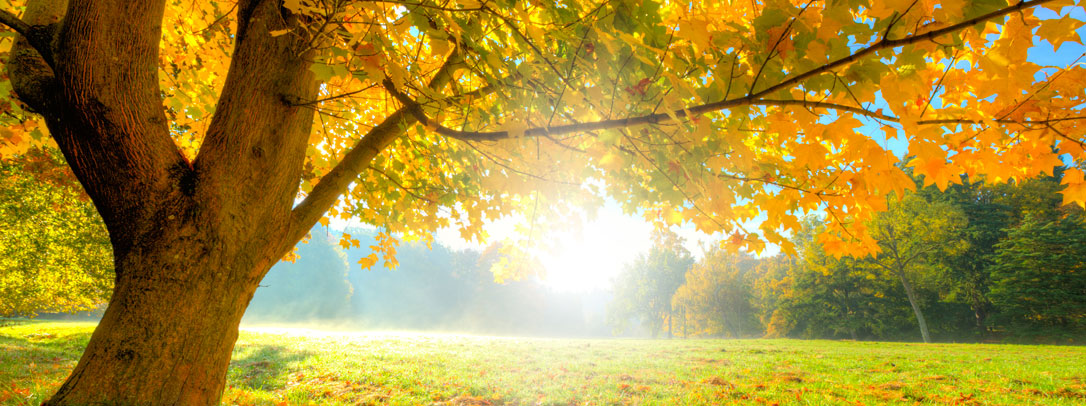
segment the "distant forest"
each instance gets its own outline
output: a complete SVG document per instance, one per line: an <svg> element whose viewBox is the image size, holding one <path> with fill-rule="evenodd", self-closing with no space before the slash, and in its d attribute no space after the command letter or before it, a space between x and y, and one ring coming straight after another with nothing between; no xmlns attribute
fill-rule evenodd
<svg viewBox="0 0 1086 406"><path fill-rule="evenodd" d="M877 242L880 252L867 258L837 257L827 254L827 246L818 235L826 228L823 222L810 218L793 237L796 253L760 259L715 249L695 263L684 250L660 246L631 266L617 282L610 320L618 326L631 317L652 326L652 333L690 336L823 338L863 340L1036 342L1072 344L1086 343L1086 224L1081 206L1061 206L1059 170L1055 176L1012 184L986 185L965 181L963 185L952 185L944 191L921 187L901 199L887 197L887 209L863 222ZM665 303L654 307L645 303Z"/></svg>
<svg viewBox="0 0 1086 406"><path fill-rule="evenodd" d="M380 263L368 270L362 270L356 262L372 253L368 245L375 245L376 231L360 229L347 230L350 234L361 241L360 248L344 249L336 244L341 233L317 226L312 232L309 243L299 245L299 259L295 263L283 262L273 267L256 292L244 320L251 323L304 322L377 330L427 330L504 335L571 336L607 336L611 332L603 322L605 292L581 293L557 292L537 280L510 281L503 284L496 283L490 269L497 256L471 250L454 252L434 242L432 249L421 243L401 243L396 252L397 268L387 269Z"/></svg>
<svg viewBox="0 0 1086 406"><path fill-rule="evenodd" d="M317 227L310 242L299 246L300 259L295 263L283 262L272 269L256 293L245 320L252 323L320 320L359 328L401 330L436 329L470 333L579 336L776 337L922 341L993 341L1083 343L1086 339L1086 225L1081 207L1060 205L1060 173L1048 178L993 186L967 182L942 191L928 186L902 198L887 197L887 210L865 221L881 249L877 255L861 259L828 255L818 236L825 226L816 218L810 218L793 237L796 254L760 258L715 248L696 260L673 238L659 238L655 248L628 265L609 290L593 292L556 292L535 279L496 284L489 270L497 255L472 251L454 252L435 243L432 250L419 243L402 243L397 252L399 268L362 270L355 264L369 253L376 231L348 230L364 247L344 250L336 244L339 233Z"/></svg>

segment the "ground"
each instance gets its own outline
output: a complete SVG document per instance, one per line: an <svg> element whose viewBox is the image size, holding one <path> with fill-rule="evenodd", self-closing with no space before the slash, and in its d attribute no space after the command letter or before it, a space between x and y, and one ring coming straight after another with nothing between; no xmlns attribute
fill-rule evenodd
<svg viewBox="0 0 1086 406"><path fill-rule="evenodd" d="M929 404L1086 405L1086 348L1066 346L935 344L780 340L628 340L516 338L429 334L360 333L267 328L243 330L235 349L223 403L233 405L355 405L378 404L407 405L590 405L851 404L925 403ZM94 326L90 323L33 322L0 328L0 405L36 405L57 388L74 365Z"/></svg>

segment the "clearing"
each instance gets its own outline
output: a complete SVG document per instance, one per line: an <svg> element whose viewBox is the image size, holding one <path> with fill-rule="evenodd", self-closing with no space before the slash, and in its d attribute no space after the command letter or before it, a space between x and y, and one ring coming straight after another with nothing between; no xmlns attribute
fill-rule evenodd
<svg viewBox="0 0 1086 406"><path fill-rule="evenodd" d="M713 340L553 339L432 334L336 332L286 328L244 329L236 346L223 403L242 405L355 405L378 404L405 405L639 405L802 404L806 405L914 403L945 404L1063 405L1086 404L1086 348L1065 346L891 343L783 340ZM0 328L0 405L38 405L59 386L75 364L94 327L94 323L32 322Z"/></svg>

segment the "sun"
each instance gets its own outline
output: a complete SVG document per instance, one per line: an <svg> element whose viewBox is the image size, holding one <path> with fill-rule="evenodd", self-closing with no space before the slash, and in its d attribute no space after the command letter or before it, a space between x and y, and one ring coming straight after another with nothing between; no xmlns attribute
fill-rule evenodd
<svg viewBox="0 0 1086 406"><path fill-rule="evenodd" d="M617 208L606 207L599 211L597 217L584 223L579 229L558 231L551 234L552 241L560 241L551 250L541 253L539 258L546 272L543 278L545 284L558 291L581 292L608 288L613 278L621 271L624 264L631 262L641 253L650 250L652 225L636 217L622 214Z"/></svg>

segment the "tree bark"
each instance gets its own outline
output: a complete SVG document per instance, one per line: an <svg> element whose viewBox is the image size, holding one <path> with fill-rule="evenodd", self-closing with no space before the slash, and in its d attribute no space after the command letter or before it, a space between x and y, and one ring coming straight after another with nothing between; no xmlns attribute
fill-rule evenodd
<svg viewBox="0 0 1086 406"><path fill-rule="evenodd" d="M903 272L899 272L898 275L906 292L908 299L916 317L919 325L923 341L927 344L931 342L927 325L921 309L912 286L908 281Z"/></svg>
<svg viewBox="0 0 1086 406"><path fill-rule="evenodd" d="M313 112L290 101L316 99L317 83L309 69L312 57L307 38L294 35L273 36L268 33L299 22L275 0L239 1L238 20L235 48L222 94L196 162L190 163L173 142L160 98L158 63L164 1L71 0L71 4L46 0L32 0L23 18L25 32L49 37L19 40L7 65L17 96L42 116L75 175L87 191L106 224L114 251L115 287L108 306L76 368L46 405L93 404L218 405L240 320L261 278L296 241L289 232L293 202L297 194Z"/></svg>
<svg viewBox="0 0 1086 406"><path fill-rule="evenodd" d="M232 349L237 337L237 327L259 279L256 275L229 271L233 259L221 253L204 253L206 240L191 240L184 230L163 230L166 234L150 252L122 259L113 296L105 313L75 369L61 388L45 405L90 404L155 404L204 405L217 404L222 394Z"/></svg>

